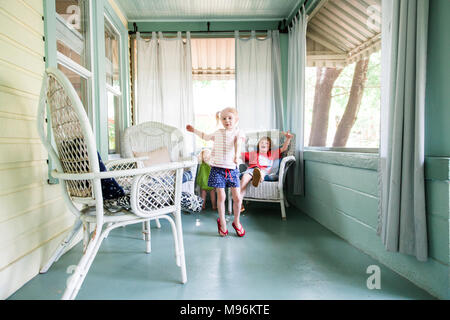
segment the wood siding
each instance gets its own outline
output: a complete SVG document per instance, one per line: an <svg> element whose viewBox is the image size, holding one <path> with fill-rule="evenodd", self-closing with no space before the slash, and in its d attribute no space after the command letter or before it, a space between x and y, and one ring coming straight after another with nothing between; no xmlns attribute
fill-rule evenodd
<svg viewBox="0 0 450 320"><path fill-rule="evenodd" d="M36 115L42 78L45 67L44 57L45 53L43 9L43 0L0 0L0 154L0 299L5 299L38 273L40 268L46 261L53 250L73 223L73 216L67 210L61 198L60 185L47 185L47 152L40 142L36 128Z"/></svg>

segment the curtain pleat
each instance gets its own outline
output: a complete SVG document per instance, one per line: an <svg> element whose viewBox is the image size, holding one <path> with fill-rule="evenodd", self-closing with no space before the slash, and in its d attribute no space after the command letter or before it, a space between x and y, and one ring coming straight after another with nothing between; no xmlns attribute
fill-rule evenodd
<svg viewBox="0 0 450 320"><path fill-rule="evenodd" d="M304 119L305 97L305 79L306 57L306 40L307 20L304 7L299 13L299 18L295 17L293 21L293 26L289 30L288 61L287 111L286 112L286 129L295 134L296 152L296 163L294 169L293 176L289 175L289 185L293 185L293 194L298 195L304 195L304 167L303 163L304 137Z"/></svg>
<svg viewBox="0 0 450 320"><path fill-rule="evenodd" d="M238 31L235 32L236 50L236 103L239 114L239 125L241 129L248 131L266 130L275 129L283 129L283 105L281 79L280 44L278 31L268 31L267 36L262 39L256 37L255 31L251 31L251 37L241 38Z"/></svg>
<svg viewBox="0 0 450 320"><path fill-rule="evenodd" d="M179 31L176 38L166 38L160 31L157 35L154 31L149 40L142 39L138 33L137 38L137 57L136 112L137 124L149 121L157 121L178 128L183 131L187 124L194 124L193 94L192 81L192 65L190 41L190 33L186 32L186 42ZM193 135L186 135L185 152L190 153L195 150Z"/></svg>
<svg viewBox="0 0 450 320"><path fill-rule="evenodd" d="M382 69L387 70L383 75L381 120L379 182L380 199L378 217L378 231L386 250L415 256L420 261L427 261L427 236L425 202L424 169L424 123L427 37L428 13L428 0L400 0L395 2L383 1L383 23L385 27L384 33Z"/></svg>

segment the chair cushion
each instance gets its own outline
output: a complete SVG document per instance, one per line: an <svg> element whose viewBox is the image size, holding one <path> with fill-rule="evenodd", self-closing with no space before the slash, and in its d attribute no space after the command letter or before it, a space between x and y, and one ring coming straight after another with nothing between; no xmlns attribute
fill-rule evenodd
<svg viewBox="0 0 450 320"><path fill-rule="evenodd" d="M114 178L108 178L106 179L101 179L101 182L103 199L107 200L121 197L125 195L125 193L123 189L117 182ZM100 171L103 172L107 171L107 170L101 158L99 153L97 153L99 162Z"/></svg>
<svg viewBox="0 0 450 320"><path fill-rule="evenodd" d="M143 161L144 166L148 167L154 165L163 163L167 163L171 162L169 152L167 147L164 147L148 152L133 152L134 156L137 157L148 157L148 159ZM185 169L183 173L182 183L184 183L192 180L193 176L191 171Z"/></svg>
<svg viewBox="0 0 450 320"><path fill-rule="evenodd" d="M192 172L189 170L187 170L183 172L182 183L184 183L192 180L193 178Z"/></svg>
<svg viewBox="0 0 450 320"><path fill-rule="evenodd" d="M181 199L181 210L182 210L188 213L196 213L201 211L202 210L203 200L202 198L194 194L186 192L182 192Z"/></svg>
<svg viewBox="0 0 450 320"><path fill-rule="evenodd" d="M277 181L279 176L279 172L281 159L275 159L269 173L265 178L266 181Z"/></svg>
<svg viewBox="0 0 450 320"><path fill-rule="evenodd" d="M203 200L202 198L191 193L186 192L182 192L181 197L181 210L188 213L197 213L202 210ZM109 212L113 213L118 212L122 210L131 210L130 199L130 195L126 195L113 199L106 199L104 202L104 206ZM159 205L161 206L156 205L155 210L160 209L164 207L164 205ZM146 210L146 208L142 207L143 210ZM172 205L172 203L169 204Z"/></svg>
<svg viewBox="0 0 450 320"><path fill-rule="evenodd" d="M170 163L171 161L169 152L167 147L162 147L160 148L152 151L144 152L135 152L133 151L134 156L137 157L148 157L148 159L143 161L143 162L146 167L158 164L165 163Z"/></svg>

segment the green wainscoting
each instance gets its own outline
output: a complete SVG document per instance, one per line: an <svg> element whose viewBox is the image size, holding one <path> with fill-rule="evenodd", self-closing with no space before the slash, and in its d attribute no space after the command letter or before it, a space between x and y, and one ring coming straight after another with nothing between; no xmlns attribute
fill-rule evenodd
<svg viewBox="0 0 450 320"><path fill-rule="evenodd" d="M378 191L377 154L368 154L346 153L327 151L305 151L305 197L288 195L289 201L302 211L353 245L432 294L440 298L448 298L449 246L449 214L450 192L448 176L448 166L450 159L428 157L426 163L426 173L430 175L426 177L427 215L429 242L429 260L425 263L418 262L415 258L397 253L387 252L376 232L378 223Z"/></svg>

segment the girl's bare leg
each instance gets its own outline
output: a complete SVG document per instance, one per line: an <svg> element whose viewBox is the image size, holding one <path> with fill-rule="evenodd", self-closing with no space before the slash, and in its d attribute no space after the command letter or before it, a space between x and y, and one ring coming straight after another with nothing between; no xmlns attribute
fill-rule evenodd
<svg viewBox="0 0 450 320"><path fill-rule="evenodd" d="M217 210L217 207L216 194L215 190L211 190L210 192L210 196L212 205L212 209L215 210Z"/></svg>
<svg viewBox="0 0 450 320"><path fill-rule="evenodd" d="M240 188L240 194L241 202L245 194L246 188L248 184L252 179L252 176L249 174L247 173L243 175L240 182L241 187Z"/></svg>
<svg viewBox="0 0 450 320"><path fill-rule="evenodd" d="M242 200L241 195L240 188L238 187L236 188L231 188L233 200L233 205L234 221L233 221L237 228L240 229L241 226L240 221L240 213Z"/></svg>
<svg viewBox="0 0 450 320"><path fill-rule="evenodd" d="M203 209L205 209L206 203L206 190L203 190L202 188L201 193L201 197L203 200L202 210Z"/></svg>
<svg viewBox="0 0 450 320"><path fill-rule="evenodd" d="M226 196L225 189L223 188L216 188L217 196L217 205L219 216L221 227L222 230L227 230L226 222L225 217L225 202Z"/></svg>

